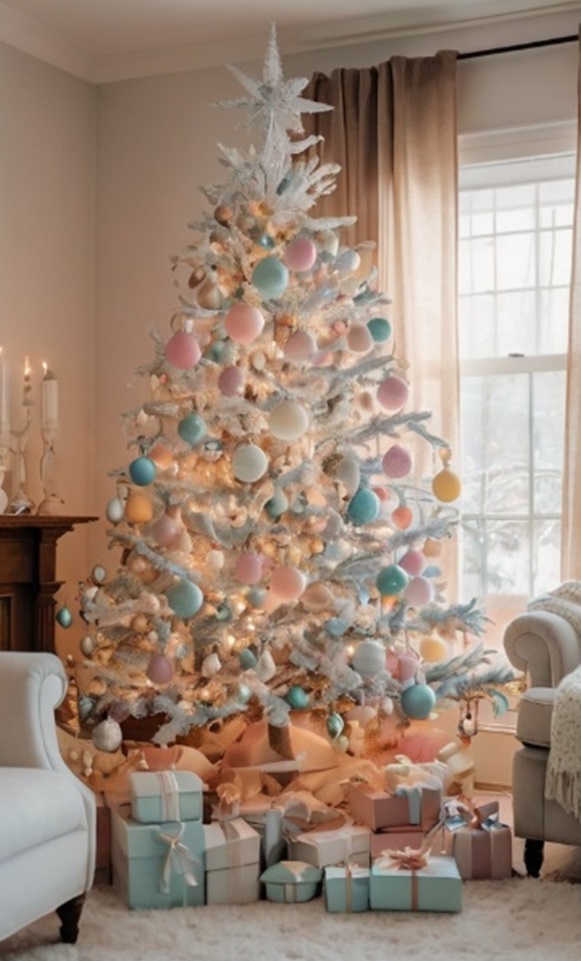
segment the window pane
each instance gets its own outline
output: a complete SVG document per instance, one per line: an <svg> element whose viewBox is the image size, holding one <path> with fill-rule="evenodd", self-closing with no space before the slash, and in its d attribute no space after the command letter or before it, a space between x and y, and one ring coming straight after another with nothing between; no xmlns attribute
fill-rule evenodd
<svg viewBox="0 0 581 961"><path fill-rule="evenodd" d="M572 230L565 228L553 231L543 231L540 236L540 283L545 286L564 285L570 285L572 260Z"/></svg>
<svg viewBox="0 0 581 961"><path fill-rule="evenodd" d="M506 290L520 288L534 287L536 280L535 249L535 235L531 232L501 236L497 238L496 266L497 272L497 288Z"/></svg>
<svg viewBox="0 0 581 961"><path fill-rule="evenodd" d="M481 294L459 299L459 333L461 345L460 351L462 356L468 358L485 357L497 354L495 342L496 332L496 322L495 299L491 294Z"/></svg>
<svg viewBox="0 0 581 961"><path fill-rule="evenodd" d="M529 594L530 541L527 521L506 520L497 522L491 521L487 524L488 551L487 556L488 578L488 590L495 593L510 594Z"/></svg>
<svg viewBox="0 0 581 961"><path fill-rule="evenodd" d="M573 226L574 179L566 179L539 184L540 214L540 227Z"/></svg>
<svg viewBox="0 0 581 961"><path fill-rule="evenodd" d="M460 263L459 276L459 294L486 291L490 291L494 286L494 246L491 237L462 241L459 246L459 259Z"/></svg>
<svg viewBox="0 0 581 961"><path fill-rule="evenodd" d="M497 233L520 230L524 228L533 229L535 225L535 186L531 184L519 186L512 186L508 188L501 188L496 191L496 229Z"/></svg>
<svg viewBox="0 0 581 961"><path fill-rule="evenodd" d="M495 353L499 356L507 356L514 353L531 354L538 353L537 344L536 301L536 292L532 290L522 291L506 292L497 295L498 348Z"/></svg>
<svg viewBox="0 0 581 961"><path fill-rule="evenodd" d="M533 595L545 593L558 587L560 582L560 521L540 521L534 524L533 542L535 546L533 554Z"/></svg>
<svg viewBox="0 0 581 961"><path fill-rule="evenodd" d="M567 353L568 341L569 286L552 288L540 290L539 344L536 353L542 354L561 353Z"/></svg>
<svg viewBox="0 0 581 961"><path fill-rule="evenodd" d="M561 510L561 502L566 380L564 370L553 372L537 372L533 378L533 394L532 403L534 430L534 510L536 514L559 514Z"/></svg>

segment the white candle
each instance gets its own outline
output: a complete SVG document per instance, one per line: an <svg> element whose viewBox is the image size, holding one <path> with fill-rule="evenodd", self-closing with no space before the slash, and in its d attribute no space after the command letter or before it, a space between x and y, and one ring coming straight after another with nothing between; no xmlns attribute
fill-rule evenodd
<svg viewBox="0 0 581 961"><path fill-rule="evenodd" d="M22 403L24 407L29 407L33 405L32 394L32 371L30 366L29 357L25 355L24 366L23 393Z"/></svg>
<svg viewBox="0 0 581 961"><path fill-rule="evenodd" d="M48 369L47 364L43 363L44 376L42 383L42 425L43 429L56 429L58 426L58 381L54 372Z"/></svg>
<svg viewBox="0 0 581 961"><path fill-rule="evenodd" d="M10 375L8 361L3 352L3 348L0 346L0 436L10 431Z"/></svg>

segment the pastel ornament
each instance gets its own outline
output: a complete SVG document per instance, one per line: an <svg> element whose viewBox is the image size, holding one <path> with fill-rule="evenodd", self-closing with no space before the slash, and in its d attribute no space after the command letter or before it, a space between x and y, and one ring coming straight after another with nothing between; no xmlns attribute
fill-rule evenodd
<svg viewBox="0 0 581 961"><path fill-rule="evenodd" d="M398 444L393 444L385 454L382 460L382 467L386 475L393 479L400 479L406 477L411 472L412 466L412 459L409 451L405 448Z"/></svg>
<svg viewBox="0 0 581 961"><path fill-rule="evenodd" d="M203 595L199 587L193 582L187 578L180 578L167 590L166 594L167 602L172 611L179 617L185 620L194 616L201 608L203 601Z"/></svg>
<svg viewBox="0 0 581 961"><path fill-rule="evenodd" d="M448 647L445 641L441 638L429 636L425 636L420 640L419 648L422 659L427 663L437 663L446 659L448 655Z"/></svg>
<svg viewBox="0 0 581 961"><path fill-rule="evenodd" d="M392 334L392 325L388 320L382 317L374 317L368 321L367 325L371 335L375 343L384 343L389 340Z"/></svg>
<svg viewBox="0 0 581 961"><path fill-rule="evenodd" d="M109 753L113 753L118 750L121 745L123 738L121 727L118 722L111 718L107 718L95 726L92 733L92 743L97 750Z"/></svg>
<svg viewBox="0 0 581 961"><path fill-rule="evenodd" d="M407 402L409 397L409 389L408 385L402 378L392 375L381 382L377 389L377 400L384 409L393 412L401 410Z"/></svg>
<svg viewBox="0 0 581 961"><path fill-rule="evenodd" d="M205 421L196 413L192 412L184 416L178 423L177 428L178 434L183 441L193 448L198 445L205 439L207 432L207 427Z"/></svg>
<svg viewBox="0 0 581 961"><path fill-rule="evenodd" d="M329 588L323 583L317 582L308 586L301 597L301 601L306 610L311 611L321 611L329 608L333 602L333 595Z"/></svg>
<svg viewBox="0 0 581 961"><path fill-rule="evenodd" d="M304 591L306 586L306 579L304 574L296 567L290 565L286 565L274 569L271 575L270 582L270 589L271 593L279 602L286 603L292 602L298 599Z"/></svg>
<svg viewBox="0 0 581 961"><path fill-rule="evenodd" d="M349 623L345 618L337 617L330 617L325 623L325 629L329 635L337 639L345 634L349 627Z"/></svg>
<svg viewBox="0 0 581 961"><path fill-rule="evenodd" d="M254 587L246 593L246 597L249 603L253 608L258 609L262 607L267 597L267 591L263 588Z"/></svg>
<svg viewBox="0 0 581 961"><path fill-rule="evenodd" d="M164 471L170 469L174 463L173 453L168 447L160 443L153 446L149 452L149 456L158 469Z"/></svg>
<svg viewBox="0 0 581 961"><path fill-rule="evenodd" d="M376 580L376 585L379 591L382 596L396 596L402 593L408 584L409 578L405 570L396 564L391 564L381 569L378 574Z"/></svg>
<svg viewBox="0 0 581 961"><path fill-rule="evenodd" d="M338 713L334 712L328 716L326 720L326 727L330 737L333 739L337 738L342 734L345 725L342 717Z"/></svg>
<svg viewBox="0 0 581 961"><path fill-rule="evenodd" d="M237 558L235 566L235 575L239 582L248 586L254 585L260 581L263 573L263 559L261 555L254 553L244 552Z"/></svg>
<svg viewBox="0 0 581 961"><path fill-rule="evenodd" d="M201 673L203 677L210 678L216 675L221 669L222 665L217 653L216 652L212 652L204 658L201 667Z"/></svg>
<svg viewBox="0 0 581 961"><path fill-rule="evenodd" d="M80 649L82 654L86 657L90 657L93 653L96 645L94 637L88 634L82 637L80 643Z"/></svg>
<svg viewBox="0 0 581 961"><path fill-rule="evenodd" d="M305 236L296 236L287 246L283 255L283 261L290 270L300 273L306 272L312 268L316 261L318 252L316 246L312 240Z"/></svg>
<svg viewBox="0 0 581 961"><path fill-rule="evenodd" d="M148 456L140 456L132 461L129 466L129 474L132 482L138 486L147 486L155 480L157 469L155 464Z"/></svg>
<svg viewBox="0 0 581 961"><path fill-rule="evenodd" d="M148 678L154 684L161 685L169 683L172 679L174 675L174 668L171 660L164 654L152 654L149 660L146 672Z"/></svg>
<svg viewBox="0 0 581 961"><path fill-rule="evenodd" d="M336 479L342 483L348 494L355 494L360 484L361 474L358 460L353 455L347 454L341 458L336 469Z"/></svg>
<svg viewBox="0 0 581 961"><path fill-rule="evenodd" d="M346 340L347 345L350 351L354 353L366 353L373 347L373 339L367 326L363 324L354 324L347 333Z"/></svg>
<svg viewBox="0 0 581 961"><path fill-rule="evenodd" d="M405 530L410 527L413 521L413 514L412 509L407 505L401 504L394 509L391 515L391 519L393 523L398 529Z"/></svg>
<svg viewBox="0 0 581 961"><path fill-rule="evenodd" d="M448 467L444 467L432 480L432 490L436 498L443 503L450 503L456 500L460 497L462 490L462 485L459 477Z"/></svg>
<svg viewBox="0 0 581 961"><path fill-rule="evenodd" d="M218 380L218 388L224 396L233 397L241 394L244 387L244 373L240 368L234 365L229 365L220 374Z"/></svg>
<svg viewBox="0 0 581 961"><path fill-rule="evenodd" d="M275 406L269 416L269 431L278 439L287 442L292 442L302 437L309 427L309 417L307 412L298 402L291 400L284 400Z"/></svg>
<svg viewBox="0 0 581 961"><path fill-rule="evenodd" d="M201 351L199 343L195 336L188 331L178 331L170 338L165 347L165 354L166 358L172 366L180 370L188 370L192 368L199 362L201 355Z"/></svg>
<svg viewBox="0 0 581 961"><path fill-rule="evenodd" d="M65 604L56 612L56 619L58 623L62 628L67 629L71 626L73 619L71 612Z"/></svg>
<svg viewBox="0 0 581 961"><path fill-rule="evenodd" d="M404 591L404 596L410 605L417 607L421 607L430 603L433 598L433 588L432 583L425 577L417 576L411 578Z"/></svg>
<svg viewBox="0 0 581 961"><path fill-rule="evenodd" d="M421 551L409 550L399 559L398 564L406 573L412 577L420 575L426 566L426 560L425 556Z"/></svg>
<svg viewBox="0 0 581 961"><path fill-rule="evenodd" d="M277 256L267 256L258 262L254 268L252 274L252 283L265 299L275 299L281 295L287 288L289 279L289 274L287 266Z"/></svg>
<svg viewBox="0 0 581 961"><path fill-rule="evenodd" d="M255 672L260 680L266 683L275 676L277 668L273 657L269 650L264 650L257 662Z"/></svg>
<svg viewBox="0 0 581 961"><path fill-rule="evenodd" d="M288 691L285 698L288 704L295 710L306 710L309 706L309 696L302 686L298 685L292 685Z"/></svg>
<svg viewBox="0 0 581 961"><path fill-rule="evenodd" d="M271 498L265 503L265 510L269 517L274 520L279 518L288 509L289 505L288 499L282 490L279 487L275 492Z"/></svg>
<svg viewBox="0 0 581 961"><path fill-rule="evenodd" d="M385 672L385 647L381 642L371 639L366 639L357 646L352 658L352 665L355 671L363 677L371 677Z"/></svg>
<svg viewBox="0 0 581 961"><path fill-rule="evenodd" d="M284 348L284 359L298 365L304 363L314 356L317 350L317 343L314 337L310 332L302 330L296 330L289 338Z"/></svg>
<svg viewBox="0 0 581 961"><path fill-rule="evenodd" d="M122 500L118 497L114 497L108 501L105 510L106 519L111 523L116 525L122 521L125 513Z"/></svg>
<svg viewBox="0 0 581 961"><path fill-rule="evenodd" d="M239 302L233 305L228 312L224 321L225 330L232 341L244 345L250 344L261 334L265 322L264 317L258 309L243 302Z"/></svg>
<svg viewBox="0 0 581 961"><path fill-rule="evenodd" d="M157 543L162 547L169 548L176 540L183 528L180 510L178 507L169 507L166 512L162 513L152 526L152 534Z"/></svg>
<svg viewBox="0 0 581 961"><path fill-rule="evenodd" d="M402 691L400 697L400 702L401 708L405 715L411 719L422 720L428 718L436 703L436 696L433 690L429 685L423 684L412 684Z"/></svg>
<svg viewBox="0 0 581 961"><path fill-rule="evenodd" d="M251 670L255 668L257 664L257 658L250 648L246 648L240 652L238 659L242 670Z"/></svg>
<svg viewBox="0 0 581 961"><path fill-rule="evenodd" d="M411 680L415 677L419 664L419 659L414 651L408 650L397 655L397 676L401 683L405 683Z"/></svg>
<svg viewBox="0 0 581 961"><path fill-rule="evenodd" d="M363 525L374 521L379 517L380 509L380 501L377 495L369 488L362 488L355 493L347 508L347 515L354 525Z"/></svg>
<svg viewBox="0 0 581 961"><path fill-rule="evenodd" d="M250 443L239 447L235 452L232 459L232 466L235 477L240 481L248 483L252 483L263 477L268 468L268 458L262 449L254 444Z"/></svg>

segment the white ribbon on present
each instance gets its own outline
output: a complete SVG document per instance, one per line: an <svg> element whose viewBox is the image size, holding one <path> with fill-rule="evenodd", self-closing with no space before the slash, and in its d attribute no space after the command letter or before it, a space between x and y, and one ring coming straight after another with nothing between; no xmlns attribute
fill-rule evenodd
<svg viewBox="0 0 581 961"><path fill-rule="evenodd" d="M162 868L159 884L160 891L167 895L170 891L171 876L174 871L184 877L185 883L192 887L196 887L198 882L193 872L196 866L201 867L201 862L190 850L182 840L186 824L182 823L179 832L175 836L158 829L154 838L168 845L168 850Z"/></svg>
<svg viewBox="0 0 581 961"><path fill-rule="evenodd" d="M161 821L165 822L181 820L180 804L180 793L178 781L174 772L169 770L155 772L159 783L161 810Z"/></svg>

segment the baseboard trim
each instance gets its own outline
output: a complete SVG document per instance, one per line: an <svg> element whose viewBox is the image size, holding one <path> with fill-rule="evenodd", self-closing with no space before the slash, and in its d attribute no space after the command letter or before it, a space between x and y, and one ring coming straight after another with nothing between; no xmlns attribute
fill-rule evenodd
<svg viewBox="0 0 581 961"><path fill-rule="evenodd" d="M512 788L510 784L506 784L493 782L475 781L474 788L475 791L482 791L492 793L501 793L512 794Z"/></svg>

